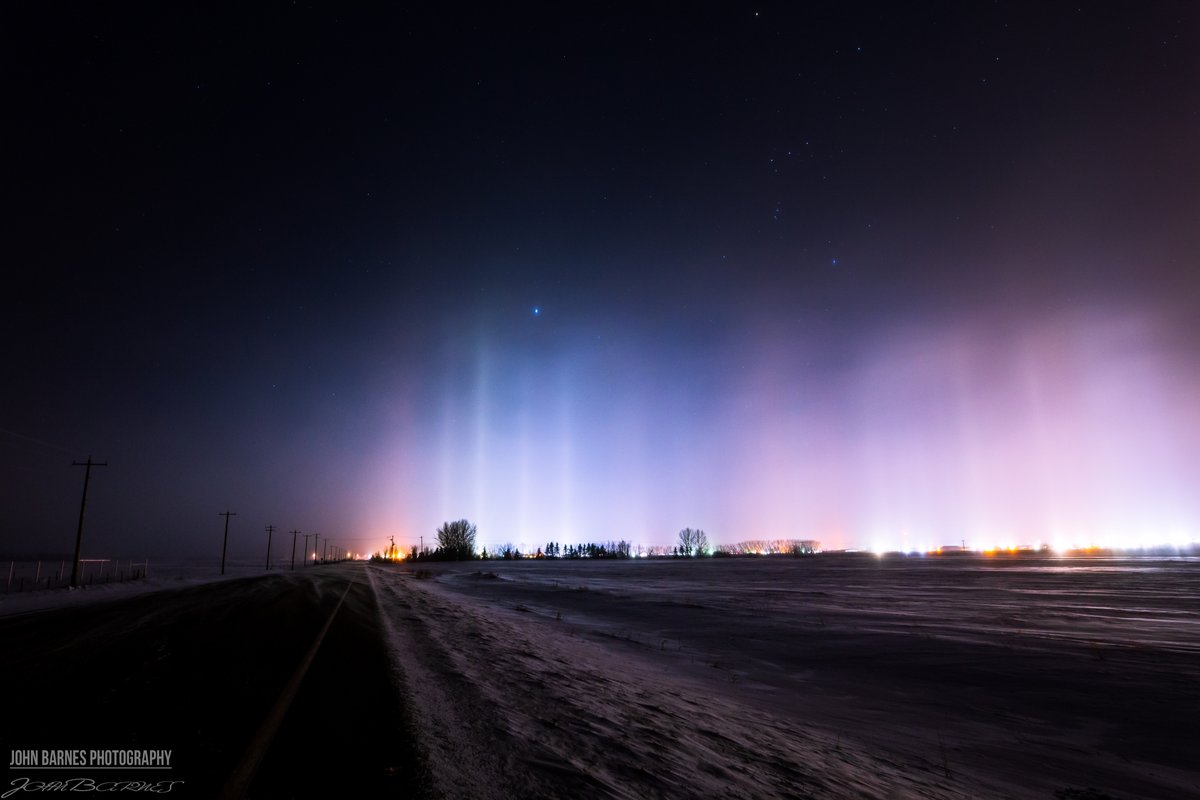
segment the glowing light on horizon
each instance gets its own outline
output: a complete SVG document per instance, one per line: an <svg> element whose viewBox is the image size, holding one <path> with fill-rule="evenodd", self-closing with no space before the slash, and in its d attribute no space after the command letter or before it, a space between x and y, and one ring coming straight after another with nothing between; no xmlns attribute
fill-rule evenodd
<svg viewBox="0 0 1200 800"><path fill-rule="evenodd" d="M1046 544L1055 552L1085 547L1187 546L1200 528L1200 466L1190 454L1200 448L1200 417L1191 401L1200 389L1196 371L1173 364L1151 317L1079 314L1020 326L967 322L931 330L889 331L847 347L829 364L819 332L784 334L775 329L751 330L703 355L633 340L604 343L582 335L522 354L481 337L456 357L425 425L409 428L394 446L426 469L412 471L403 503L370 511L392 529L429 532L443 520L465 517L478 524L480 546L525 541L527 550L557 542L625 540L670 547L679 528L703 526L713 545L753 539L817 539L828 549L870 548L874 552L930 552L952 545L980 551Z"/></svg>

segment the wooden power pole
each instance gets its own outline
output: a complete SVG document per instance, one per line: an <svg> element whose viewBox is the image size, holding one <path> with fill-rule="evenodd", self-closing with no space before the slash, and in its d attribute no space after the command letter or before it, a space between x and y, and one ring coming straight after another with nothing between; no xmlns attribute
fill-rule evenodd
<svg viewBox="0 0 1200 800"><path fill-rule="evenodd" d="M108 466L107 462L93 462L90 454L85 462L72 462L72 466L85 466L85 475L77 531L71 581L70 585L74 587L78 585L78 569L81 553L81 545L88 486L90 478L90 469L94 466Z"/></svg>
<svg viewBox="0 0 1200 800"><path fill-rule="evenodd" d="M266 564L265 570L269 571L270 567L271 545L272 536L275 529L275 525L268 525L265 529L268 534L268 544Z"/></svg>
<svg viewBox="0 0 1200 800"><path fill-rule="evenodd" d="M225 567L227 546L229 519L232 516L236 515L236 512L231 512L227 511L217 514L225 517L224 536L221 565L221 575L225 575Z"/></svg>

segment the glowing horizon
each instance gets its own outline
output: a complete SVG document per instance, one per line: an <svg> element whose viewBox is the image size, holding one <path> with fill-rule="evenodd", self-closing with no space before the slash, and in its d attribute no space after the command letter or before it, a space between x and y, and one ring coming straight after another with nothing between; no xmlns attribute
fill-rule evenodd
<svg viewBox="0 0 1200 800"><path fill-rule="evenodd" d="M1195 458L1200 419L1187 398L1196 396L1194 373L1173 360L1164 329L1146 314L1060 316L1018 325L967 321L935 328L898 328L838 346L839 363L822 362L821 331L746 330L717 343L702 357L675 351L667 341L648 348L618 336L598 346L571 329L553 349L513 348L482 332L458 350L449 350L435 411L413 415L390 446L404 453L403 486L390 482L398 456L382 447L372 496L400 501L374 503L364 518L365 529L428 542L440 521L465 517L478 524L480 545L625 540L667 546L681 527L704 527L713 543L782 538L817 539L826 549L927 550L963 542L976 549L1046 543L1062 547L1193 542L1200 527L1200 509L1188 490L1200 477Z"/></svg>

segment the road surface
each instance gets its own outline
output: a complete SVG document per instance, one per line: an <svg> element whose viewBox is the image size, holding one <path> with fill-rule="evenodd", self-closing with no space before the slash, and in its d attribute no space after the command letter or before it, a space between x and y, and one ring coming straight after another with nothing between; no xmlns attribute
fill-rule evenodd
<svg viewBox="0 0 1200 800"><path fill-rule="evenodd" d="M336 565L224 582L85 606L0 619L0 674L5 695L0 727L5 791L26 781L66 780L175 782L170 793L178 797L421 797L427 794L413 731L381 637L375 598L360 565ZM171 751L169 769L121 768L37 769L27 762L44 760L48 751ZM26 767L11 767L14 750Z"/></svg>

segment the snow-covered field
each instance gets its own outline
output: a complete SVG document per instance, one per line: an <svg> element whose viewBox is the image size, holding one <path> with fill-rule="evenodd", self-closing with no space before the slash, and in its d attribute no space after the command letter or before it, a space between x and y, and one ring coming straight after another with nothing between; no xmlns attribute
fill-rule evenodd
<svg viewBox="0 0 1200 800"><path fill-rule="evenodd" d="M447 796L946 798L1200 798L1200 769L1195 762L1195 712L1200 706L1200 565L1194 560L880 560L873 557L824 556L812 559L619 562L541 561L369 568L401 682L414 709L434 780Z"/></svg>
<svg viewBox="0 0 1200 800"><path fill-rule="evenodd" d="M73 590L56 585L55 588L17 591L15 581L10 592L4 592L0 583L0 616L11 614L79 606L109 599L128 597L166 589L183 588L212 582L267 574L262 561L229 561L222 576L218 559L169 560L140 559L120 562L122 570L129 570L129 564L146 574L145 578L115 582L91 582ZM27 576L32 587L35 561L17 562L14 571ZM56 561L43 564L44 575L57 575L61 562ZM287 571L289 564L272 566L271 572ZM8 562L0 562L4 570L3 578L7 578ZM93 565L87 574L94 578L98 571ZM67 563L62 574L69 576L71 566Z"/></svg>

